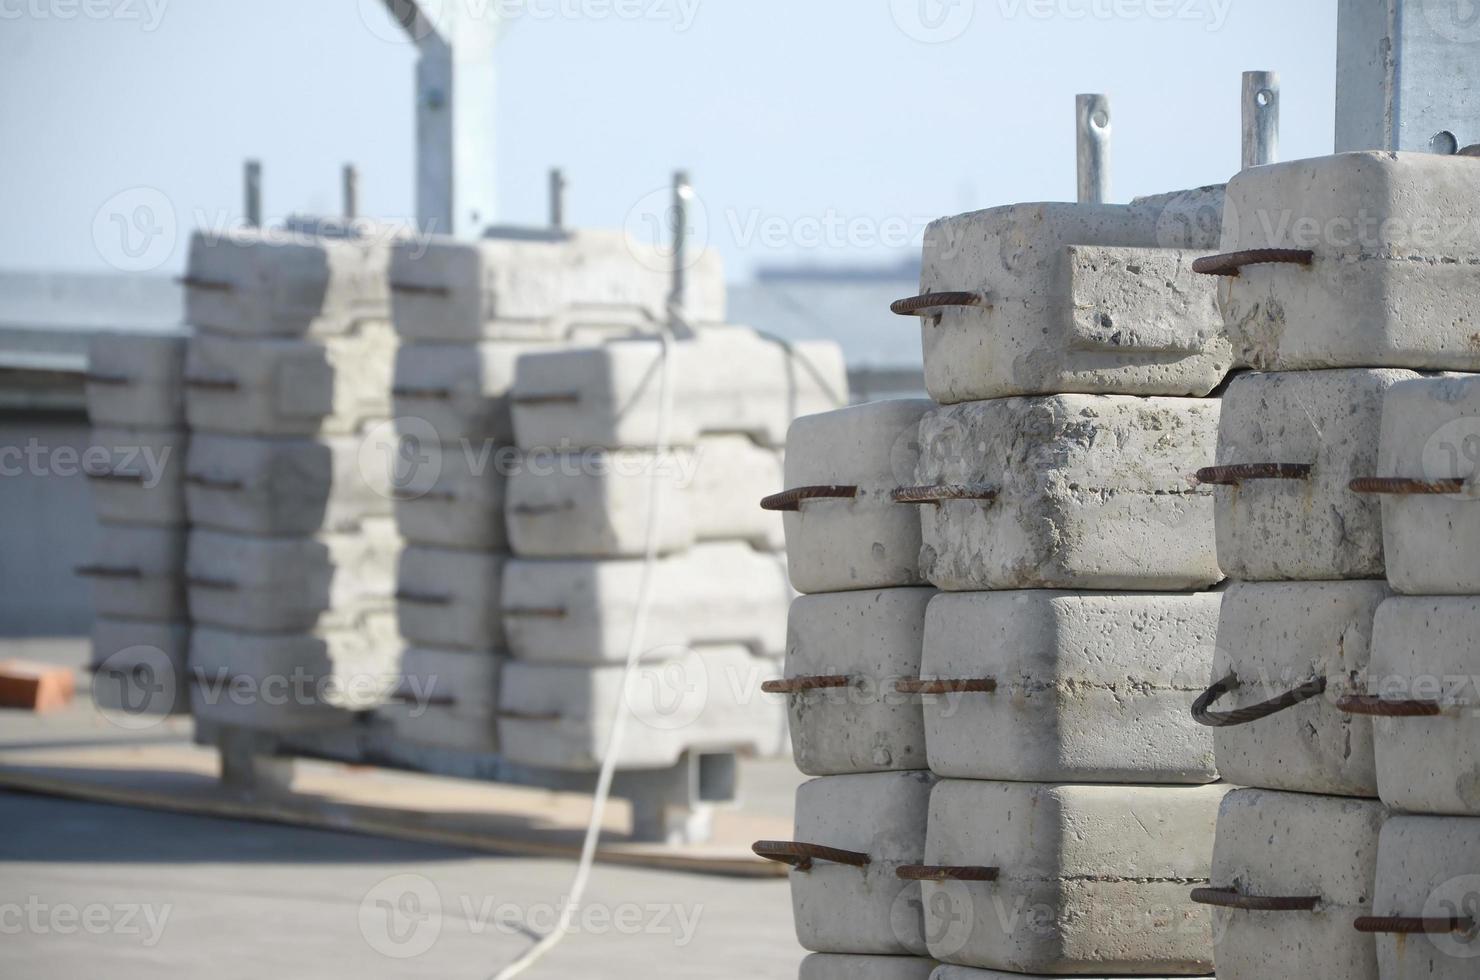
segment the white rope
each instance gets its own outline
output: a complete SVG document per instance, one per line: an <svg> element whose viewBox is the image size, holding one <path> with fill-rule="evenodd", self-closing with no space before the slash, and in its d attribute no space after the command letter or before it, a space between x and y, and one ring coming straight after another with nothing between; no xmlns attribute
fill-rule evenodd
<svg viewBox="0 0 1480 980"><path fill-rule="evenodd" d="M665 481L660 463L667 447L673 397L670 366L672 335L665 324L657 334L661 347L660 357L658 418L653 468L649 488L643 564L621 685L607 743L606 755L600 770L578 866L559 920L554 929L515 961L496 974L493 980L510 980L528 970L557 946L568 932L589 881L611 788L629 717L628 691L633 671L643 651L659 544L659 531Z"/></svg>

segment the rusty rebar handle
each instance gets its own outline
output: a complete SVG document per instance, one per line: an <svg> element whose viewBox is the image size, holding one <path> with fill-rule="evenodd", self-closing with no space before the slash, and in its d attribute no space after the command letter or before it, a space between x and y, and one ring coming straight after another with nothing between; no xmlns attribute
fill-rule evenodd
<svg viewBox="0 0 1480 980"><path fill-rule="evenodd" d="M904 865L896 868L896 878L907 881L930 881L934 882L955 881L997 881L1000 875L1000 869L995 867L958 866Z"/></svg>
<svg viewBox="0 0 1480 980"><path fill-rule="evenodd" d="M901 679L894 684L897 693L911 695L942 695L956 693L995 693L998 688L998 681L993 678L951 680L947 679Z"/></svg>
<svg viewBox="0 0 1480 980"><path fill-rule="evenodd" d="M506 618L528 618L561 619L568 617L569 611L563 607L505 607L501 611Z"/></svg>
<svg viewBox="0 0 1480 980"><path fill-rule="evenodd" d="M1359 494L1382 495L1441 495L1463 493L1468 481L1457 479L1429 481L1398 477L1389 478L1363 478L1353 479L1348 486L1350 490Z"/></svg>
<svg viewBox="0 0 1480 980"><path fill-rule="evenodd" d="M1341 698L1335 706L1344 713L1362 716L1379 717L1434 717L1442 715L1443 711L1442 705L1437 701L1418 699L1386 699L1379 696L1363 695L1352 695Z"/></svg>
<svg viewBox="0 0 1480 980"><path fill-rule="evenodd" d="M84 473L88 479L105 482L136 483L143 484L147 478L141 473L125 473L108 470L89 470Z"/></svg>
<svg viewBox="0 0 1480 980"><path fill-rule="evenodd" d="M1191 901L1197 904L1242 911L1261 911L1278 912L1313 911L1322 901L1322 896L1281 897L1245 895L1234 889L1199 888L1193 890L1190 895Z"/></svg>
<svg viewBox="0 0 1480 980"><path fill-rule="evenodd" d="M1263 480L1299 480L1308 479L1313 470L1312 464L1282 463L1246 463L1201 468L1195 472L1195 478L1200 485L1236 486L1246 481Z"/></svg>
<svg viewBox="0 0 1480 980"><path fill-rule="evenodd" d="M181 277L177 280L180 285L188 289L224 292L234 291L236 287L234 283L226 281L206 279L202 277L186 275Z"/></svg>
<svg viewBox="0 0 1480 980"><path fill-rule="evenodd" d="M394 599L399 602L414 605L441 606L449 606L453 604L455 597L445 594L434 594L417 593L405 590L394 593Z"/></svg>
<svg viewBox="0 0 1480 980"><path fill-rule="evenodd" d="M777 512L795 512L800 510L800 505L805 501L817 499L855 499L859 490L858 486L840 485L828 485L826 486L808 486L791 489L763 498L760 505L763 510Z"/></svg>
<svg viewBox="0 0 1480 980"><path fill-rule="evenodd" d="M1202 257L1194 261L1192 268L1193 272L1201 274L1230 277L1238 277L1245 266L1260 264L1292 264L1310 266L1315 255L1312 250L1302 249L1261 248L1242 250Z"/></svg>
<svg viewBox="0 0 1480 980"><path fill-rule="evenodd" d="M986 484L946 484L895 488L890 495L895 503L920 505L929 504L938 505L945 501L962 500L995 501L1001 492L997 487Z"/></svg>
<svg viewBox="0 0 1480 980"><path fill-rule="evenodd" d="M453 396L453 391L447 387L433 388L420 388L404 386L398 386L392 388L392 396L396 398L411 398L435 400L450 400Z"/></svg>
<svg viewBox="0 0 1480 980"><path fill-rule="evenodd" d="M416 694L414 690L407 688L398 688L387 698L391 703L420 705L426 707L442 707L451 708L456 706L458 702L455 698L449 696L433 697L422 697Z"/></svg>
<svg viewBox="0 0 1480 980"><path fill-rule="evenodd" d="M1217 728L1239 726L1259 721L1323 694L1329 683L1325 677L1313 678L1296 688L1261 703L1226 712L1214 712L1210 710L1214 703L1240 686L1236 674L1230 674L1210 687L1196 699L1191 710L1193 718L1203 726Z"/></svg>
<svg viewBox="0 0 1480 980"><path fill-rule="evenodd" d="M966 291L944 291L923 294L899 300L891 304L890 309L894 314L902 316L929 316L931 311L943 308L985 307L989 305L981 293Z"/></svg>
<svg viewBox="0 0 1480 980"><path fill-rule="evenodd" d="M815 861L860 867L865 867L872 861L868 854L841 849L806 842L763 840L753 843L752 849L755 854L768 860L789 865L798 871L810 871Z"/></svg>
<svg viewBox="0 0 1480 980"><path fill-rule="evenodd" d="M187 484L204 488L232 491L238 491L243 490L245 486L244 481L223 479L196 474L190 474L184 479Z"/></svg>
<svg viewBox="0 0 1480 980"><path fill-rule="evenodd" d="M394 293L402 293L410 295L426 295L446 297L450 296L452 291L449 286L410 283L391 281L388 288Z"/></svg>
<svg viewBox="0 0 1480 980"><path fill-rule="evenodd" d="M562 404L578 404L581 400L580 392L555 392L557 393L534 394L519 396L511 396L510 400L511 404L521 406L538 406Z"/></svg>
<svg viewBox="0 0 1480 980"><path fill-rule="evenodd" d="M1355 919L1354 928L1360 933L1409 935L1414 934L1438 935L1473 932L1476 926L1473 919L1462 917L1429 918L1393 916L1365 916Z"/></svg>
<svg viewBox="0 0 1480 980"><path fill-rule="evenodd" d="M495 720L548 723L562 720L563 716L560 712L531 712L510 709L496 711L494 715Z"/></svg>
<svg viewBox="0 0 1480 980"><path fill-rule="evenodd" d="M844 688L851 685L853 679L846 675L815 675L775 680L769 680L762 683L761 687L762 693L775 694L794 694L817 690Z"/></svg>
<svg viewBox="0 0 1480 980"><path fill-rule="evenodd" d="M144 577L143 570L137 567L123 567L95 565L83 565L75 568L74 572L78 577L105 579L129 579L138 580Z"/></svg>

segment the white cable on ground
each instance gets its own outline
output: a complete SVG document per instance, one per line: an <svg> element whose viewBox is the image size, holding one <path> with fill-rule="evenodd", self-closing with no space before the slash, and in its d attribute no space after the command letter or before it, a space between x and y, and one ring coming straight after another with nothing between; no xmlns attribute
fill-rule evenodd
<svg viewBox="0 0 1480 980"><path fill-rule="evenodd" d="M627 695L633 671L643 651L659 542L659 523L664 492L663 467L658 464L667 448L673 397L670 368L672 336L668 325L663 325L657 335L661 346L659 373L659 407L653 471L649 489L643 565L618 701L609 732L606 755L600 770L577 869L559 919L554 929L515 961L494 976L493 980L510 980L533 966L559 944L567 933L588 885L618 759L625 735L630 710Z"/></svg>

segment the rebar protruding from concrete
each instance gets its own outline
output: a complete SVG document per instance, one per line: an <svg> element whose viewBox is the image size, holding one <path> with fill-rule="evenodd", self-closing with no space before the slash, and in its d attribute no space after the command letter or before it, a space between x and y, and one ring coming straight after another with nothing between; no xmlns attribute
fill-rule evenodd
<svg viewBox="0 0 1480 980"><path fill-rule="evenodd" d="M1076 120L1078 203L1106 204L1110 196L1110 160L1111 116L1108 96L1101 94L1078 94L1076 98Z"/></svg>
<svg viewBox="0 0 1480 980"><path fill-rule="evenodd" d="M552 228L558 230L563 229L565 225L565 197L568 184L562 168L551 168L549 172L549 223Z"/></svg>
<svg viewBox="0 0 1480 980"><path fill-rule="evenodd" d="M352 220L358 217L359 177L358 170L354 164L350 163L344 165L342 173L342 185L343 215L347 220Z"/></svg>
<svg viewBox="0 0 1480 980"><path fill-rule="evenodd" d="M1273 71L1245 71L1242 77L1242 169L1273 163L1278 160L1279 118L1279 74Z"/></svg>
<svg viewBox="0 0 1480 980"><path fill-rule="evenodd" d="M245 162L244 183L244 211L246 224L250 227L260 227L262 222L262 199L261 188L262 166L259 160L249 160Z"/></svg>

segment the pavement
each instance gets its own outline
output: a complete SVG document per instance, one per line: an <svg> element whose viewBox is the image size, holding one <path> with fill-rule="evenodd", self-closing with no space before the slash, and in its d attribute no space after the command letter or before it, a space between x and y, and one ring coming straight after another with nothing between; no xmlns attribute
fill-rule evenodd
<svg viewBox="0 0 1480 980"><path fill-rule="evenodd" d="M354 834L207 818L0 792L0 977L107 976L112 980L187 978L271 978L490 977L551 927L574 870L573 862L497 856ZM751 880L598 865L570 936L526 977L679 978L794 978L804 952L795 940L786 880ZM189 739L188 720L142 734L120 731L85 709L46 716L0 710L0 745L111 743L129 739ZM784 808L797 777L789 763L771 762L741 775L757 789L750 805ZM0 642L0 657L21 656L61 663L80 663L84 648L78 641Z"/></svg>

